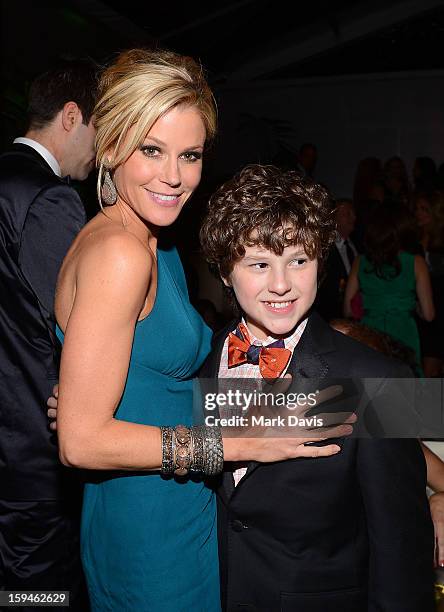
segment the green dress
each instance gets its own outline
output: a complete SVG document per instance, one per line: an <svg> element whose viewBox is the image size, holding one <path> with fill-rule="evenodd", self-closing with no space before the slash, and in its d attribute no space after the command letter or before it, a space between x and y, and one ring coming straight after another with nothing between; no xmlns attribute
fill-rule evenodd
<svg viewBox="0 0 444 612"><path fill-rule="evenodd" d="M82 558L93 612L220 612L219 580L215 500L214 493L202 481L189 479L179 482L172 478L162 478L158 472L91 472L86 472L81 532ZM209 352L211 332L189 302L183 270L176 249L164 250L158 248L158 283L155 303L150 314L136 325L131 357L125 389L115 416L120 420L149 425L191 425L193 421L193 377Z"/></svg>
<svg viewBox="0 0 444 612"><path fill-rule="evenodd" d="M363 300L364 314L362 323L370 327L388 334L414 350L416 357L417 364L421 364L420 344L418 331L414 316L416 305L416 283L414 266L415 256L405 252L400 252L399 257L401 268L399 275L395 277L390 276L395 270L388 265L385 270L387 278L379 278L373 270L373 266L365 256L361 256L359 265L358 278Z"/></svg>

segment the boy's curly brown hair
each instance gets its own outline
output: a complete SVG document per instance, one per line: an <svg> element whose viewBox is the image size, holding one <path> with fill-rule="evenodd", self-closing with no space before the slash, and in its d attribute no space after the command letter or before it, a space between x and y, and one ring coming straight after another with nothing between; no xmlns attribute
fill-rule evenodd
<svg viewBox="0 0 444 612"><path fill-rule="evenodd" d="M224 278L228 278L234 266L245 254L245 247L259 245L281 256L285 247L295 245L302 245L310 259L318 258L319 270L334 239L335 224L330 195L325 188L293 171L283 171L276 167L267 165L249 165L233 178L221 186L210 199L208 210L200 231L200 240L204 255L213 271Z"/></svg>

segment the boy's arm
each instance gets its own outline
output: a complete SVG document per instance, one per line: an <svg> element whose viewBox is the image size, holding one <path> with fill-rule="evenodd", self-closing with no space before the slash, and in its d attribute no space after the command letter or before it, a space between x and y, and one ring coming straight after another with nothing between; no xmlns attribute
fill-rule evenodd
<svg viewBox="0 0 444 612"><path fill-rule="evenodd" d="M438 492L444 491L444 461L427 446L421 442L421 446L425 457L427 468L427 482L429 486L433 491Z"/></svg>
<svg viewBox="0 0 444 612"><path fill-rule="evenodd" d="M357 471L366 515L370 550L369 559L368 612L379 612L386 609L392 612L430 612L434 611L433 584L433 529L425 490L426 474L424 457L418 441L413 439L362 439L358 443Z"/></svg>
<svg viewBox="0 0 444 612"><path fill-rule="evenodd" d="M421 442L422 449L424 454L427 466L427 481L428 485L435 493L429 497L430 508L435 532L435 564L444 567L444 461L438 456L423 443Z"/></svg>

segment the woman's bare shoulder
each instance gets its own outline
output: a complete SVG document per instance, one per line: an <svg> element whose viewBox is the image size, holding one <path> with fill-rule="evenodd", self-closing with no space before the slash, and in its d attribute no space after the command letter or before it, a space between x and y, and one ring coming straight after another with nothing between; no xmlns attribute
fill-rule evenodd
<svg viewBox="0 0 444 612"><path fill-rule="evenodd" d="M139 238L119 224L94 223L86 225L78 239L76 261L77 274L90 274L95 275L98 270L110 270L117 275L122 272L130 273L131 275L150 271L155 260L155 255Z"/></svg>
<svg viewBox="0 0 444 612"><path fill-rule="evenodd" d="M108 295L110 299L120 295L124 302L126 297L138 301L145 299L151 281L152 271L155 263L155 254L136 236L119 223L100 222L97 217L82 230L72 258L72 276L76 290L88 295L94 295L98 292L102 295Z"/></svg>
<svg viewBox="0 0 444 612"><path fill-rule="evenodd" d="M83 228L72 246L63 264L59 277L55 303L57 320L63 324L68 320L74 304L82 304L89 308L88 304L107 303L115 309L138 313L143 306L150 288L156 264L155 253L142 243L140 239L126 229L122 224L109 222L98 215Z"/></svg>

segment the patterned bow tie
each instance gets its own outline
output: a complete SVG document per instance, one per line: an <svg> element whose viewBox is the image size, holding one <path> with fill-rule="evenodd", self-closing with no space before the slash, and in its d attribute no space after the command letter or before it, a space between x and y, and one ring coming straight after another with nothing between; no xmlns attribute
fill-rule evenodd
<svg viewBox="0 0 444 612"><path fill-rule="evenodd" d="M250 363L259 366L260 373L265 378L278 378L284 371L291 357L291 351L285 348L284 341L280 339L266 346L257 346L251 344L248 332L244 325L240 323L234 332L229 334L228 349L228 368L232 368L245 363Z"/></svg>

